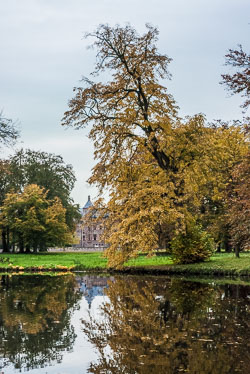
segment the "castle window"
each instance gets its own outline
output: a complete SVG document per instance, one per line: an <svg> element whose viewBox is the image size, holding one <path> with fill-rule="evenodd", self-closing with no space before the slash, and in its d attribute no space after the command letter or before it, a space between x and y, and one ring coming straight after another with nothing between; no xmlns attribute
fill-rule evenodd
<svg viewBox="0 0 250 374"><path fill-rule="evenodd" d="M93 236L95 242L97 239L97 235L95 234Z"/></svg>
<svg viewBox="0 0 250 374"><path fill-rule="evenodd" d="M87 240L86 239L85 235L83 235L82 238L83 241Z"/></svg>

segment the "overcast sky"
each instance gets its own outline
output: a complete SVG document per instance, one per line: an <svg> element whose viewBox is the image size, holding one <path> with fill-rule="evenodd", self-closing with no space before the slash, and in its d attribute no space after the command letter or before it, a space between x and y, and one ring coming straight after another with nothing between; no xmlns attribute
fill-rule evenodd
<svg viewBox="0 0 250 374"><path fill-rule="evenodd" d="M78 86L82 75L86 76L92 71L95 60L95 52L86 48L89 42L83 39L84 32L93 30L101 23L117 24L124 25L128 22L140 32L145 32L145 22L159 27L159 50L173 59L170 66L173 81L165 82L180 107L181 116L203 112L209 120L221 118L226 120L242 118L240 106L241 100L237 97L230 97L220 84L220 74L229 70L224 65L224 56L229 48L235 48L240 42L249 53L250 17L250 0L97 0L0 0L0 107L4 112L5 116L20 121L22 147L51 152L62 155L65 162L73 165L77 178L77 183L72 195L76 203L85 204L89 194L94 198L95 190L86 183L94 164L93 157L93 148L85 130L76 131L72 129L65 130L60 124L63 114L67 109L67 102L73 95L73 87ZM7 155L9 151L2 151L2 155Z"/></svg>

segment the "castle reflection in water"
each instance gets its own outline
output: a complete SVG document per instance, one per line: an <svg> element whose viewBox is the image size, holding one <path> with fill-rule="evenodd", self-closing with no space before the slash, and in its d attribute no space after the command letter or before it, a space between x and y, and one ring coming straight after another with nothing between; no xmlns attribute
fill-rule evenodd
<svg viewBox="0 0 250 374"><path fill-rule="evenodd" d="M96 275L96 276L93 275L89 276L91 275L79 276L79 275L75 277L76 284L75 289L83 294L83 295L88 303L89 309L91 308L91 305L95 297L100 296L104 296L105 292L105 290L108 286L108 280L110 281L114 281L114 277L109 277L109 278Z"/></svg>

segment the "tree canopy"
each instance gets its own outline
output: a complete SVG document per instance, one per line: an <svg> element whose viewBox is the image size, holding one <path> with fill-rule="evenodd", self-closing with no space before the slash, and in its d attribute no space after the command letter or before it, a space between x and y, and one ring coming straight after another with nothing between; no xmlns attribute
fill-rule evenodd
<svg viewBox="0 0 250 374"><path fill-rule="evenodd" d="M78 129L86 126L90 126L89 137L94 141L96 164L89 182L97 185L101 195L104 189L109 190L110 198L108 204L101 204L103 214L109 213L106 222L105 238L109 246L106 252L111 266L119 266L130 257L137 255L141 250L150 253L165 242L164 246L171 249L171 241L180 235L184 238L194 237L201 242L195 244L206 253L205 245L202 241L206 234L199 231L200 227L209 231L216 222L225 222L225 194L234 166L243 160L247 152L247 143L244 131L239 127L221 122L214 124L208 124L204 116L199 114L183 119L178 116L178 108L173 97L164 85L165 79L170 78L168 67L171 60L168 56L159 53L156 45L158 36L158 29L147 25L147 32L141 36L129 25L124 27L101 25L96 30L86 36L94 39L93 47L97 50L97 61L92 74L93 80L83 77L83 86L74 89L76 95L69 101L69 110L65 113L62 124L68 126L73 126ZM196 261L207 258L208 254L203 256L197 255ZM187 253L186 263L192 257ZM223 224L217 227L220 233L222 228ZM101 82L95 81L101 76ZM190 227L194 232L190 234Z"/></svg>
<svg viewBox="0 0 250 374"><path fill-rule="evenodd" d="M12 187L16 190L23 190L24 186L34 183L48 190L48 197L52 198L56 196L60 197L65 203L70 199L70 193L74 186L76 179L74 174L72 165L66 164L64 162L62 156L40 151L34 151L30 149L19 149L10 159L10 172L13 177L11 181Z"/></svg>
<svg viewBox="0 0 250 374"><path fill-rule="evenodd" d="M73 241L66 223L65 215L66 211L58 197L50 201L47 197L47 192L42 188L34 184L24 186L23 192L17 192L8 193L1 207L0 224L3 230L7 228L12 237L12 245L17 245L20 251L24 253L24 249L29 252L31 249L36 253L38 249L43 250L50 246L63 245Z"/></svg>
<svg viewBox="0 0 250 374"><path fill-rule="evenodd" d="M105 169L114 164L120 157L125 155L128 161L141 143L153 156L161 168L165 170L175 170L174 161L162 147L162 137L166 137L176 120L177 108L173 98L161 83L162 79L169 78L168 65L171 59L165 55L159 54L156 47L158 29L147 25L148 31L140 37L130 25L123 28L119 26L112 28L107 25L101 25L95 32L87 35L95 38L94 46L97 50L97 62L92 76L97 76L104 71L110 73L112 80L105 83L91 81L87 78L83 78L85 87L74 88L76 95L69 103L70 110L66 112L63 121L63 125L73 125L78 128L92 124L90 138L94 140L95 148L95 155Z"/></svg>
<svg viewBox="0 0 250 374"><path fill-rule="evenodd" d="M61 156L56 155L40 151L25 150L21 149L14 154L9 160L2 160L0 171L1 176L0 183L0 203L2 205L8 193L21 194L24 192L27 186L34 185L38 186L46 191L46 199L52 201L56 199L62 206L65 211L67 229L74 233L76 223L80 217L78 206L73 203L70 194L73 188L76 179L71 165L65 164ZM2 226L2 240L5 252L10 249L10 245L8 231L11 228L7 225ZM5 200L5 205L8 203Z"/></svg>

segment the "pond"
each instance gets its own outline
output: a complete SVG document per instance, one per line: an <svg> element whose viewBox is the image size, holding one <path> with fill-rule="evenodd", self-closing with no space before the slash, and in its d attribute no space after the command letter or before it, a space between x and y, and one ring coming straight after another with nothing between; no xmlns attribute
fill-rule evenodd
<svg viewBox="0 0 250 374"><path fill-rule="evenodd" d="M227 281L216 282L205 280L197 280L152 276L110 276L77 274L73 275L50 276L44 275L0 275L0 374L6 374L24 372L42 374L83 374L87 373L104 374L149 374L153 373L162 374L188 373L197 374L218 374L249 373L250 363L249 347L250 337L249 321L250 287L247 282L242 285Z"/></svg>

